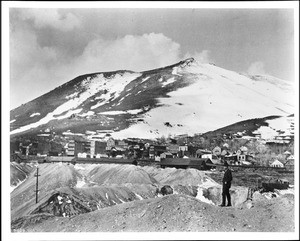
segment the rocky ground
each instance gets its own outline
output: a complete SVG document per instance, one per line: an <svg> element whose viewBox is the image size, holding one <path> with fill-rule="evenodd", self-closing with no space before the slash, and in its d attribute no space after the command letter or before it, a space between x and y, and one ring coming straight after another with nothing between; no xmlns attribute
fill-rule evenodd
<svg viewBox="0 0 300 241"><path fill-rule="evenodd" d="M236 168L232 168L233 179L232 184L236 186L245 186L255 188L257 187L257 180L260 179L263 181L268 182L269 180L276 179L284 179L288 180L291 185L294 185L294 173L290 173L286 172L279 173L274 170L270 169L250 168L238 168L234 167ZM221 183L222 179L222 172L217 171L213 172L210 171L206 173L209 177L218 182Z"/></svg>
<svg viewBox="0 0 300 241"><path fill-rule="evenodd" d="M292 196L281 197L276 200L257 200L241 206L239 208L233 207L229 207L223 208L205 203L195 198L180 194L173 194L164 197L130 202L105 208L100 210L66 218L43 214L39 214L23 218L13 223L12 227L15 232L118 232L128 232L132 231L139 232L146 232L177 231L181 232L185 231L198 232L204 231L223 232L281 232L281 231L290 232L294 231L294 224L293 220L294 214L293 204L294 204Z"/></svg>
<svg viewBox="0 0 300 241"><path fill-rule="evenodd" d="M11 190L13 190L15 186L19 185L22 181L26 179L29 174L31 173L34 168L34 165L32 164L20 163L12 162L10 166L10 180Z"/></svg>
<svg viewBox="0 0 300 241"><path fill-rule="evenodd" d="M231 192L233 203L233 207L219 207L221 195L221 185L210 176L219 176L216 172L205 172L193 169L184 170L172 168L142 167L130 165L92 164L69 165L65 164L43 164L38 166L41 174L39 181L40 190L38 203L36 205L34 192L35 184L34 172L31 172L26 180L11 192L11 227L13 232L172 232L199 232L203 231L222 232L294 232L295 227L294 218L294 198L293 189L262 194L257 191L249 194L249 187L232 185ZM166 185L171 186L173 194L163 196L160 189Z"/></svg>

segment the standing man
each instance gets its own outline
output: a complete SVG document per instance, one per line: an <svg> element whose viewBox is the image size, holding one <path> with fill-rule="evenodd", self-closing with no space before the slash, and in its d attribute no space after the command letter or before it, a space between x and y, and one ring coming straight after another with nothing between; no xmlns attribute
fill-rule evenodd
<svg viewBox="0 0 300 241"><path fill-rule="evenodd" d="M227 206L231 206L231 199L230 195L229 190L231 186L232 177L232 173L228 166L229 166L227 162L225 161L224 165L225 167L225 171L223 179L222 197L222 204L219 206L223 207L226 206L226 196L228 201Z"/></svg>

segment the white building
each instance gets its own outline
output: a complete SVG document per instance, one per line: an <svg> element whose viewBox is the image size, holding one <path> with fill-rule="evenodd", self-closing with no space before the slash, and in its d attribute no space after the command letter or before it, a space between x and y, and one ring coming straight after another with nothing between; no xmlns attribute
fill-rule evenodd
<svg viewBox="0 0 300 241"><path fill-rule="evenodd" d="M77 157L78 156L80 158L87 158L87 153L83 152L85 153L78 153Z"/></svg>
<svg viewBox="0 0 300 241"><path fill-rule="evenodd" d="M276 160L269 166L274 167L282 167L283 168L284 167L283 163L279 162L281 161Z"/></svg>

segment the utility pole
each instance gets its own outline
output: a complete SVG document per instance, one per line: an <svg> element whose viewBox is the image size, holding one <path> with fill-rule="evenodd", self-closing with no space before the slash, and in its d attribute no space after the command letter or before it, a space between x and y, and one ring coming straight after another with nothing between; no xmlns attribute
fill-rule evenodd
<svg viewBox="0 0 300 241"><path fill-rule="evenodd" d="M35 189L36 195L36 203L38 203L38 190L39 192L38 187L38 176L40 176L38 173L39 168L37 166L37 171L35 175L34 175L36 178L36 191Z"/></svg>

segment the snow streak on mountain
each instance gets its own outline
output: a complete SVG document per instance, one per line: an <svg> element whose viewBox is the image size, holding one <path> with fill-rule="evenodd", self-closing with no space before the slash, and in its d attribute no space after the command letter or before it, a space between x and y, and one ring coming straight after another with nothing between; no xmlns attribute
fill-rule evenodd
<svg viewBox="0 0 300 241"><path fill-rule="evenodd" d="M47 129L60 133L67 131L74 133L84 134L89 131L94 133L109 130L114 138L136 137L141 138L155 138L164 135L204 133L240 121L255 118L261 118L272 115L287 116L294 113L293 98L293 87L290 82L282 80L269 76L248 76L220 68L212 64L200 64L191 58L173 65L162 68L138 73L130 71L122 71L88 74L76 78L46 94L11 111L11 135L19 135L25 133L39 133Z"/></svg>

